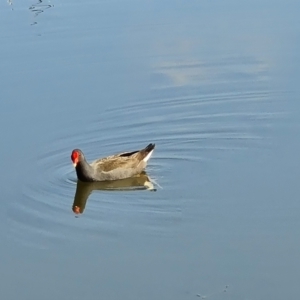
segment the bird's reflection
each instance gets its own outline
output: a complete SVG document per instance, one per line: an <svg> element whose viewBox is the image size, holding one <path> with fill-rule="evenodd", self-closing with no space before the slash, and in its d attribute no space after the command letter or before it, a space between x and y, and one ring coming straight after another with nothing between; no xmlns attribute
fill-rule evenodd
<svg viewBox="0 0 300 300"><path fill-rule="evenodd" d="M121 191L144 190L146 189L152 191L156 191L154 186L147 174L144 172L134 177L121 180L102 182L83 182L78 180L77 183L76 191L73 204L72 209L75 214L82 214L85 208L88 198L94 190L102 190Z"/></svg>

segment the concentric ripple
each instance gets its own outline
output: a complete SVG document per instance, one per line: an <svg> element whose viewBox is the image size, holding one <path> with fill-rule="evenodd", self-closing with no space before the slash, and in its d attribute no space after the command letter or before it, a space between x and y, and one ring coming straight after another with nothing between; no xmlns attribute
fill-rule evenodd
<svg viewBox="0 0 300 300"><path fill-rule="evenodd" d="M69 239L77 240L87 234L96 236L103 235L110 237L118 236L124 230L134 230L149 234L169 235L174 233L174 225L180 224L182 217L182 199L173 198L172 189L180 189L180 185L185 185L176 178L178 164L203 163L215 159L216 152L237 151L254 147L264 147L267 140L266 130L271 126L274 119L278 114L270 109L271 94L263 91L249 93L221 94L147 100L110 109L100 113L94 112L85 126L80 126L74 131L73 123L67 124L64 129L55 135L47 147L40 150L40 155L33 164L31 177L24 186L22 198L12 204L10 212L14 239L39 247L47 247L53 243L64 242ZM111 192L107 191L94 191L87 201L85 211L79 218L75 218L72 209L77 180L70 161L70 153L73 148L79 148L83 150L88 160L125 150L138 149L150 142L155 142L158 146L147 170L148 175L163 187L156 192L136 191Z"/></svg>

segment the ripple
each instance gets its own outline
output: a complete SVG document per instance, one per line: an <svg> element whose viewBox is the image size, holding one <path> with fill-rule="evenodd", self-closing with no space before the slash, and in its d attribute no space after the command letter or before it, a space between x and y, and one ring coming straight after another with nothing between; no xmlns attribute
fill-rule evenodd
<svg viewBox="0 0 300 300"><path fill-rule="evenodd" d="M210 95L195 95L191 97L176 97L146 100L109 109L101 113L93 113L86 126L79 126L74 133L73 123L67 124L61 132L54 134L52 139L32 164L32 175L24 185L22 197L12 204L10 211L10 218L12 222L12 237L29 245L44 247L71 239L78 240L86 234L98 236L116 237L124 231L134 230L149 234L168 236L174 234L174 229L182 220L182 200L170 197L168 191L173 189L176 181L173 170L178 163L201 163L214 159L214 152L240 151L257 147L264 147L268 141L265 131L281 113L270 111L271 94L266 91L220 94ZM123 192L95 191L89 198L85 212L80 218L75 218L72 209L77 180L70 161L70 153L73 148L81 148L89 160L121 151L138 149L150 142L155 142L158 146L148 168L148 174L164 188L156 193L150 193L146 191L131 191Z"/></svg>

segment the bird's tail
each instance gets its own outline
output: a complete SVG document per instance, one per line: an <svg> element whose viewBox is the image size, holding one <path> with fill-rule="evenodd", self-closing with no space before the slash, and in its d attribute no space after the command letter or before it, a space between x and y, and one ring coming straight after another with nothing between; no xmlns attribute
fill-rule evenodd
<svg viewBox="0 0 300 300"><path fill-rule="evenodd" d="M144 156L143 161L146 162L149 160L152 154L155 147L155 144L150 143L149 145L142 150L141 151L141 152L143 155Z"/></svg>

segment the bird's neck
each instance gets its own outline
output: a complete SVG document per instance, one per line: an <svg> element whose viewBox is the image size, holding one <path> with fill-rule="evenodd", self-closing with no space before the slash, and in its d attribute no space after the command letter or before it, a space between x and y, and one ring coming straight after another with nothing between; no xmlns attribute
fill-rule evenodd
<svg viewBox="0 0 300 300"><path fill-rule="evenodd" d="M83 160L78 163L76 167L76 171L78 179L85 182L88 181L93 181L94 170L93 169L90 165L91 164L88 164L86 160Z"/></svg>

